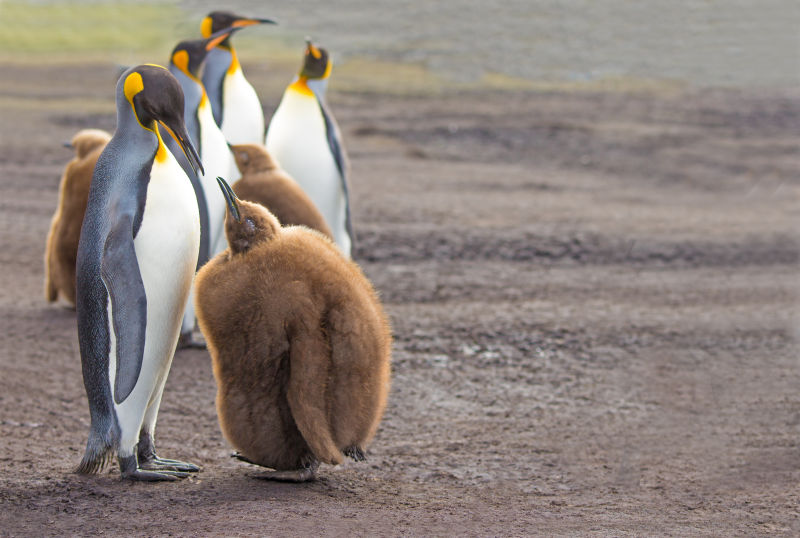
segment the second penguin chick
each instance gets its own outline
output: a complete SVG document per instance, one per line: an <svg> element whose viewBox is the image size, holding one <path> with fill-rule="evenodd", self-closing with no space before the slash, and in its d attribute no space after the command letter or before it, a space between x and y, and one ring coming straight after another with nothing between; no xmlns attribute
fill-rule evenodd
<svg viewBox="0 0 800 538"><path fill-rule="evenodd" d="M217 387L216 405L222 433L246 461L274 469L260 478L293 481L313 480L319 463L339 464L345 455L360 461L382 418L389 388L391 336L388 321L372 286L356 264L346 259L334 244L317 232L301 226L283 228L272 214L258 204L237 200L226 183L219 179L229 205L225 231L231 247L208 262L196 276L196 312L211 355Z"/></svg>
<svg viewBox="0 0 800 538"><path fill-rule="evenodd" d="M71 146L75 151L75 157L67 164L60 182L58 207L53 217L47 239L45 259L45 296L48 302L55 302L59 295L74 307L75 303L76 273L76 259L82 223L86 209L89 189L97 159L112 136L108 132L97 129L83 129L74 135L71 141Z"/></svg>
<svg viewBox="0 0 800 538"><path fill-rule="evenodd" d="M303 225L316 230L332 239L332 234L322 215L312 201L295 180L278 165L263 146L254 144L231 145L236 163L243 177L231 186L238 198L263 205L276 217L283 226Z"/></svg>

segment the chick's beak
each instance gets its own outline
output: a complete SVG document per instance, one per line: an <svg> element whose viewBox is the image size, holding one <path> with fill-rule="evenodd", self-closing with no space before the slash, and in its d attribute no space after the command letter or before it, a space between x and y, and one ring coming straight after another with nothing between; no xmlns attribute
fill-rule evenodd
<svg viewBox="0 0 800 538"><path fill-rule="evenodd" d="M238 203L238 198L224 179L218 176L216 179L225 198L228 206L228 209L232 217L239 223L241 219Z"/></svg>

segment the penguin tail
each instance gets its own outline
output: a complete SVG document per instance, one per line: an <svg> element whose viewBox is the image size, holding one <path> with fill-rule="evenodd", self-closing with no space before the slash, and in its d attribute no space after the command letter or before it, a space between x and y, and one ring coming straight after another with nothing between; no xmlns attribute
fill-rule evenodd
<svg viewBox="0 0 800 538"><path fill-rule="evenodd" d="M116 451L115 446L111 432L105 435L92 428L89 435L85 452L81 461L75 471L80 474L96 474L108 465Z"/></svg>
<svg viewBox="0 0 800 538"><path fill-rule="evenodd" d="M51 303L57 301L58 291L53 281L48 273L45 280L45 297L47 301Z"/></svg>

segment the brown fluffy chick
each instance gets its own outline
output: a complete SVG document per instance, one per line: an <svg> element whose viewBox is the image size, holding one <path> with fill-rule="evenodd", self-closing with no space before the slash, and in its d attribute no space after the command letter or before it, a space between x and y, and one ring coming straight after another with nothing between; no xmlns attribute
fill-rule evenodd
<svg viewBox="0 0 800 538"><path fill-rule="evenodd" d="M279 166L263 146L253 144L231 145L231 147L238 167L242 175L241 179L232 185L233 190L239 199L261 204L271 212L283 226L296 225L303 225L320 232L332 239L332 234L324 218L312 201L295 180Z"/></svg>
<svg viewBox="0 0 800 538"><path fill-rule="evenodd" d="M345 455L361 461L383 415L389 389L391 330L375 291L356 263L344 258L335 244L319 232L300 226L281 227L277 219L261 205L237 200L227 183L217 178L229 205L225 225L229 248L208 262L196 275L195 294L197 318L211 354L217 387L216 404L221 430L245 461L275 469L258 477L277 480L302 481L314 479L319 463L339 464Z"/></svg>
<svg viewBox="0 0 800 538"><path fill-rule="evenodd" d="M75 149L75 157L67 164L60 182L59 203L52 220L47 240L45 256L45 297L48 302L55 302L59 295L75 307L76 261L79 238L88 198L88 193L97 159L111 137L109 133L96 129L84 129L74 135L70 144Z"/></svg>

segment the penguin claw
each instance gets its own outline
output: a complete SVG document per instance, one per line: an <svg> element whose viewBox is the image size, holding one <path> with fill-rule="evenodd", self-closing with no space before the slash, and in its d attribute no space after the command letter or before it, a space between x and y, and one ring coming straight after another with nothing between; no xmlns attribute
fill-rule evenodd
<svg viewBox="0 0 800 538"><path fill-rule="evenodd" d="M157 471L143 470L138 468L135 470L122 473L122 477L127 480L153 482L158 481L175 481L181 478L185 478L189 476L189 473L184 473L172 471Z"/></svg>
<svg viewBox="0 0 800 538"><path fill-rule="evenodd" d="M252 461L245 456L238 452L234 452L230 454L230 457L247 463L257 465L257 464Z"/></svg>
<svg viewBox="0 0 800 538"><path fill-rule="evenodd" d="M287 471L270 471L258 474L250 475L254 478L264 480L298 483L316 480L316 469L308 468Z"/></svg>
<svg viewBox="0 0 800 538"><path fill-rule="evenodd" d="M140 468L142 469L160 472L177 473L181 474L192 473L200 471L200 467L196 465L178 460L166 459L154 457L153 458L140 463Z"/></svg>

